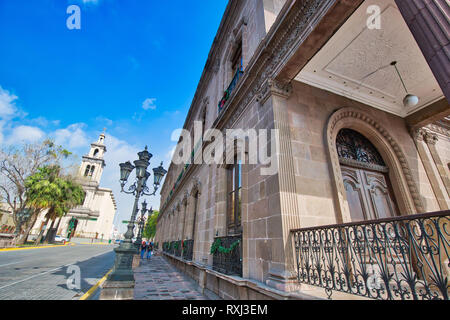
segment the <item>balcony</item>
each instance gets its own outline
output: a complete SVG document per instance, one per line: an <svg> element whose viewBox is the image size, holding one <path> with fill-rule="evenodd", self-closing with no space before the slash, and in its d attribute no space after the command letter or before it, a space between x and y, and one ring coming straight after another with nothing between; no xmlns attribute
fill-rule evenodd
<svg viewBox="0 0 450 320"><path fill-rule="evenodd" d="M450 210L436 213L424 214L329 226L292 230L294 236L298 277L300 283L324 288L330 300L334 291L381 300L449 300L449 287L448 280L450 276L449 259L449 240L450 236L449 223Z"/></svg>
<svg viewBox="0 0 450 320"><path fill-rule="evenodd" d="M242 277L242 235L237 236L217 237L211 247L211 254L213 254L213 269L221 273L229 275L236 275Z"/></svg>
<svg viewBox="0 0 450 320"><path fill-rule="evenodd" d="M218 104L219 114L220 114L227 102L231 96L232 93L239 81L243 74L244 73L242 68L241 68L237 70L229 86L225 92L224 91L224 95Z"/></svg>
<svg viewBox="0 0 450 320"><path fill-rule="evenodd" d="M192 261L193 259L193 254L194 240L184 240L182 244L182 255L184 260L188 261Z"/></svg>

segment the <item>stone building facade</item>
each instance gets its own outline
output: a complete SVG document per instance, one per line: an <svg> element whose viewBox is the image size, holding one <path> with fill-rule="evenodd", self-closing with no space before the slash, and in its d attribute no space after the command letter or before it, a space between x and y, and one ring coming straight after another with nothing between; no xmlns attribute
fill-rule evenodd
<svg viewBox="0 0 450 320"><path fill-rule="evenodd" d="M194 138L193 164L171 164L161 192L161 205L155 241L172 262L199 282L202 287L228 299L295 298L321 297L314 288L298 283L292 230L297 229L397 217L448 210L450 206L450 120L449 10L444 0L429 1L387 0L230 0L215 39L184 126L190 133L195 131L195 122L204 124L203 130L254 129L276 130L277 134L271 144L278 171L271 175L260 174L264 164L248 164L249 139L236 146L235 154L224 154L224 158L243 154L236 165L196 164L195 160L210 142L207 134L202 141ZM213 254L215 241L228 239L241 252L234 272L221 271ZM193 251L186 257L175 252L180 246ZM420 99L413 104L403 100L408 93Z"/></svg>
<svg viewBox="0 0 450 320"><path fill-rule="evenodd" d="M100 187L100 183L105 163L104 156L107 150L105 143L105 135L101 134L96 142L92 143L88 154L82 157L82 162L80 166L77 179L82 186L86 194L84 204L72 210L57 223L57 234L67 238L76 238L100 240L110 240L113 236L114 220L117 208L114 196L111 189ZM32 237L38 235L42 230L45 223L45 211L39 216L31 233Z"/></svg>

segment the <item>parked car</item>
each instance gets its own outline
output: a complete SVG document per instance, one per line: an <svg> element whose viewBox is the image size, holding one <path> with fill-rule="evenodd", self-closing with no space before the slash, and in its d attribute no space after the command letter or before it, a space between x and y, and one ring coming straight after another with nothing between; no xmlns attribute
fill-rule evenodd
<svg viewBox="0 0 450 320"><path fill-rule="evenodd" d="M68 239L64 237L57 235L55 237L55 242L62 243L68 242Z"/></svg>
<svg viewBox="0 0 450 320"><path fill-rule="evenodd" d="M124 240L116 239L115 242L115 244L119 244L120 245L123 241Z"/></svg>

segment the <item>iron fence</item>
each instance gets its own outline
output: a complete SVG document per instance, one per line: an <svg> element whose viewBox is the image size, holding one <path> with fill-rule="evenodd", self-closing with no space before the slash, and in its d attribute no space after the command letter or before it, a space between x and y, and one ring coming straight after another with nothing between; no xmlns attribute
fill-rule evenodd
<svg viewBox="0 0 450 320"><path fill-rule="evenodd" d="M334 291L383 300L449 300L449 285L448 280L450 275L449 254L449 219L450 211L441 212L329 226L293 230L299 282L324 288L330 300Z"/></svg>
<svg viewBox="0 0 450 320"><path fill-rule="evenodd" d="M217 237L211 249L211 254L213 254L213 269L221 273L229 275L237 275L242 277L242 248L241 244L242 240L242 234L237 236Z"/></svg>
<svg viewBox="0 0 450 320"><path fill-rule="evenodd" d="M183 243L182 248L183 246L183 259L187 261L192 261L193 259L193 254L194 240L184 240Z"/></svg>
<svg viewBox="0 0 450 320"><path fill-rule="evenodd" d="M164 253L168 253L170 249L170 243L168 242L164 242L163 244L163 248L162 248Z"/></svg>
<svg viewBox="0 0 450 320"><path fill-rule="evenodd" d="M175 256L180 257L182 256L182 242L180 241L175 241L173 245L174 245L174 253L173 253Z"/></svg>

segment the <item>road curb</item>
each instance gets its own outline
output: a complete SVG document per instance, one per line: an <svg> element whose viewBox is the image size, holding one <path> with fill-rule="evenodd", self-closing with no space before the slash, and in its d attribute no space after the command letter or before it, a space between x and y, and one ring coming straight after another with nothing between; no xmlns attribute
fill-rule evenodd
<svg viewBox="0 0 450 320"><path fill-rule="evenodd" d="M8 248L0 249L0 252L15 251L28 250L41 249L59 247L72 246L76 244L70 242L69 243L62 245L53 245L45 246L31 247L13 248Z"/></svg>
<svg viewBox="0 0 450 320"><path fill-rule="evenodd" d="M109 275L112 271L114 269L111 269L107 274L92 287L78 300L88 300L94 293L106 280Z"/></svg>

